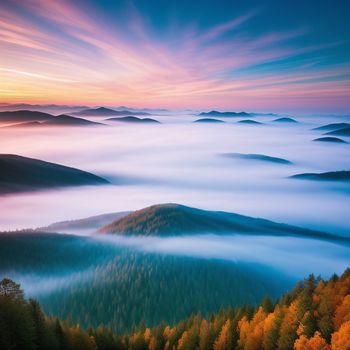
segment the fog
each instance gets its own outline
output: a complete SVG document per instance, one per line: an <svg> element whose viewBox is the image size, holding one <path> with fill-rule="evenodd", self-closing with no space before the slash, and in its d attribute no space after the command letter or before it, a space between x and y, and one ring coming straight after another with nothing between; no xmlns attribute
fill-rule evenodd
<svg viewBox="0 0 350 350"><path fill-rule="evenodd" d="M232 118L221 124L199 124L191 122L199 117L192 115L176 114L169 116L151 116L161 121L161 125L142 125L115 123L102 127L80 127L0 129L0 153L11 153L50 161L92 172L108 179L113 185L96 187L88 186L2 196L0 200L0 231L42 226L58 221L74 219L110 212L138 209L155 203L174 202L205 209L229 211L341 234L349 235L350 193L349 185L287 179L291 175L304 172L321 172L349 169L349 144L334 144L311 141L323 133L311 128L333 122L347 121L340 117L295 117L301 123L277 125L271 122L275 117L255 117L266 125L247 125L237 124L238 118ZM256 153L288 159L293 165L276 164L257 160L238 159L223 157L222 153Z"/></svg>
<svg viewBox="0 0 350 350"><path fill-rule="evenodd" d="M74 265L51 273L43 273L39 268L35 271L24 273L20 267L12 271L8 271L5 275L20 283L28 296L42 296L49 295L57 290L68 289L75 285L84 282L90 283L94 278L95 267L102 266L115 257L120 255L126 248L128 252L146 254L159 254L171 256L181 256L202 259L216 259L234 263L248 263L261 271L260 273L268 279L273 272L285 281L293 283L297 280L301 280L312 273L317 276L328 278L335 273L340 274L349 266L350 246L323 241L303 238L249 235L229 235L225 236L209 235L202 235L175 237L124 237L112 235L98 235L88 238L90 244L94 244L98 253L94 262L89 266L78 268ZM105 253L107 247L109 258L103 261L97 257ZM56 241L56 248L60 250L60 242ZM111 246L115 248L114 254L110 253ZM51 262L59 267L59 262ZM84 246L81 246L82 251L84 255ZM132 264L133 259L129 259ZM78 243L69 243L75 245ZM46 254L50 255L48 250Z"/></svg>
<svg viewBox="0 0 350 350"><path fill-rule="evenodd" d="M248 262L266 265L281 271L289 277L301 279L310 274L320 275L327 278L334 273L342 273L350 264L350 246L335 244L331 242L300 238L253 235L230 235L226 236L208 235L196 235L194 236L170 237L163 238L155 237L133 237L101 236L94 238L118 246L132 247L140 251L150 253L157 253L211 259L219 259L236 262Z"/></svg>

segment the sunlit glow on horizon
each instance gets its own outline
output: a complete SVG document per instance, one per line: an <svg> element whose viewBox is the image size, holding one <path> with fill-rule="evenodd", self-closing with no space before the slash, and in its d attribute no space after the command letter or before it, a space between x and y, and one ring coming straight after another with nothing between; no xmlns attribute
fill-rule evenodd
<svg viewBox="0 0 350 350"><path fill-rule="evenodd" d="M256 21L267 13L263 9L255 8L232 12L232 18L201 26L201 17L170 22L161 30L157 28L150 14L144 13L131 3L126 4L123 13L109 11L108 6L103 10L92 2L84 2L32 0L24 2L14 1L4 1L0 6L0 102L16 103L20 102L104 105L132 105L136 107L207 108L268 109L272 110L296 108L308 110L328 110L347 111L350 106L350 65L345 54L333 59L344 45L344 40L314 39L313 32L318 31L296 21L293 28L254 30Z"/></svg>

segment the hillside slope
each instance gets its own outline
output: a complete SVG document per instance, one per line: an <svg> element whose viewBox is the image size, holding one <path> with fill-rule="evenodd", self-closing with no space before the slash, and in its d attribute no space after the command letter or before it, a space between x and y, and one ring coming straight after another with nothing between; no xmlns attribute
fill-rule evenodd
<svg viewBox="0 0 350 350"><path fill-rule="evenodd" d="M315 238L349 242L349 239L327 233L315 231L270 221L265 219L250 217L233 213L217 211L208 211L189 207L177 204L159 204L136 211L99 229L99 233L109 233L123 235L162 236L211 233L218 234L243 233L271 235L309 237Z"/></svg>
<svg viewBox="0 0 350 350"><path fill-rule="evenodd" d="M74 168L61 165L40 160L11 154L0 154L0 166L1 170L0 175L0 193L6 193L26 191L55 187L67 186L96 185L107 184L108 181L91 173Z"/></svg>
<svg viewBox="0 0 350 350"><path fill-rule="evenodd" d="M27 122L40 121L44 121L49 120L54 118L54 116L50 114L42 112L26 110L20 110L16 111L10 111L0 112L0 123L3 122Z"/></svg>
<svg viewBox="0 0 350 350"><path fill-rule="evenodd" d="M312 276L297 284L293 291L284 295L276 304L266 297L257 307L252 305L238 308L227 308L209 317L204 317L200 314L194 315L176 324L162 323L151 328L147 324L135 328L132 333L114 334L108 328L102 327L86 331L77 326L65 323L57 319L45 318L37 302L25 300L20 285L8 279L0 280L0 323L3 327L0 339L0 348L4 350L18 349L31 349L106 350L110 349L129 350L153 349L164 350L220 350L233 349L256 350L348 350L350 346L350 270L348 269L339 278L336 274L327 281ZM20 343L20 347L12 346Z"/></svg>

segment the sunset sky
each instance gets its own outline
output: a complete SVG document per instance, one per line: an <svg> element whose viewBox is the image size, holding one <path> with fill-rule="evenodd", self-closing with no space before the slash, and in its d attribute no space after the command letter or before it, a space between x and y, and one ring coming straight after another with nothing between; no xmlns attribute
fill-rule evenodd
<svg viewBox="0 0 350 350"><path fill-rule="evenodd" d="M254 111L305 111L350 113L350 2L345 0L303 1L135 1L105 1L0 0L0 102L15 103L23 102L32 103L81 104L117 106L121 104L139 107L151 107L249 110Z"/></svg>

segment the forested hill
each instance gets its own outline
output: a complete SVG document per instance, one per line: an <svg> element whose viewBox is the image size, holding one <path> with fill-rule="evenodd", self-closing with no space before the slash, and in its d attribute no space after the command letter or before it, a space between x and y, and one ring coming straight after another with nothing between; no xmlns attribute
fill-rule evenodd
<svg viewBox="0 0 350 350"><path fill-rule="evenodd" d="M350 271L349 269L340 277L334 275L328 282L311 276L302 283L298 284L291 292L285 295L274 305L266 298L256 309L248 306L236 309L226 309L208 318L203 318L199 315L195 315L174 325L162 324L152 328L140 327L130 334L117 335L102 327L85 331L77 325L73 326L61 321L44 316L37 302L25 300L20 286L7 278L0 282L0 349L5 350L15 349L62 350L90 349L101 350L113 349L154 350L158 349L175 350L242 350L350 350Z"/></svg>
<svg viewBox="0 0 350 350"><path fill-rule="evenodd" d="M12 154L0 154L0 194L39 190L53 188L68 186L97 185L105 185L109 183L107 180L91 173L75 168L65 166L58 164Z"/></svg>
<svg viewBox="0 0 350 350"><path fill-rule="evenodd" d="M169 203L155 205L133 212L103 227L98 231L101 233L109 233L122 235L165 236L193 234L204 234L208 233L219 234L244 233L283 236L292 236L313 238L350 243L350 239L346 237L342 237L328 233L311 230L275 222L269 220L220 211L211 211L188 207L180 204Z"/></svg>

